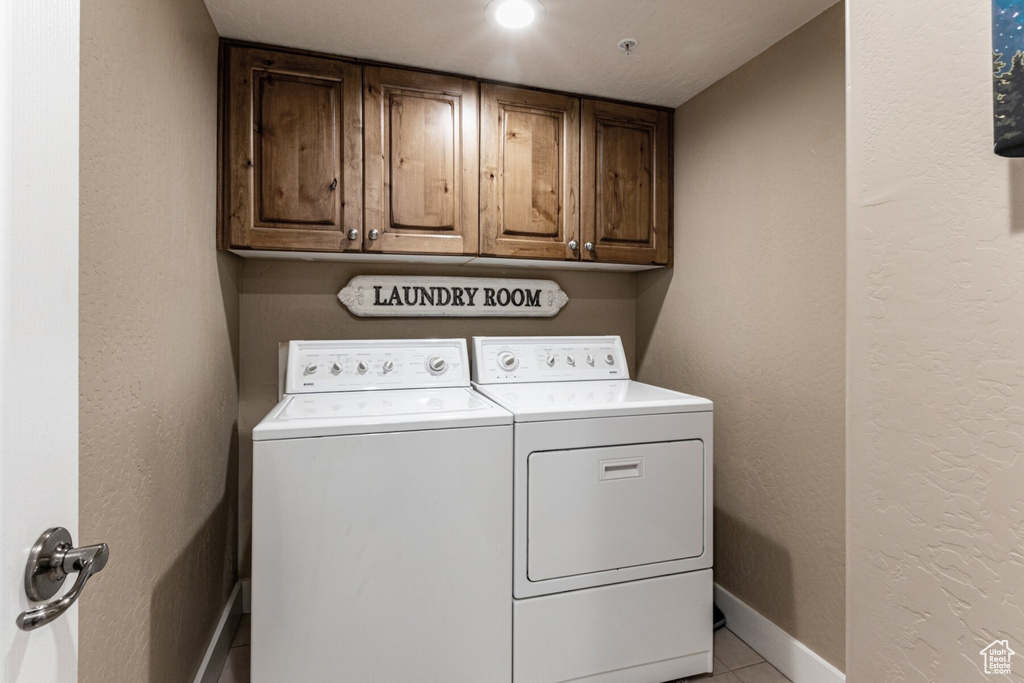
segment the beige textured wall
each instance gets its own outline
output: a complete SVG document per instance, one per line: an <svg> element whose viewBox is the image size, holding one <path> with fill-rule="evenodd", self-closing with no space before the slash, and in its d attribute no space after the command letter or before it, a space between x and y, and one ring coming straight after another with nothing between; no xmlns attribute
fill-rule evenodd
<svg viewBox="0 0 1024 683"><path fill-rule="evenodd" d="M839 668L844 666L844 43L843 8L837 5L676 110L675 269L637 275L637 350L640 379L709 397L715 402L715 580Z"/></svg>
<svg viewBox="0 0 1024 683"><path fill-rule="evenodd" d="M864 0L850 3L848 246L848 651L850 682L931 681L956 683L999 679L984 675L979 650L993 640L1007 638L1015 652L1012 680L1024 680L1024 389L1024 163L992 154L990 3Z"/></svg>
<svg viewBox="0 0 1024 683"><path fill-rule="evenodd" d="M92 0L82 3L81 85L80 456L81 541L110 543L111 557L106 569L91 582L81 601L80 682L142 681L180 683L193 677L235 578L237 482L237 344L238 258L215 251L217 35L201 0Z"/></svg>
<svg viewBox="0 0 1024 683"><path fill-rule="evenodd" d="M251 430L277 402L278 380L278 343L294 339L349 339L447 337L469 338L475 335L620 334L632 369L634 353L635 308L634 274L626 273L600 273L572 271L516 270L422 266L343 264L303 262L247 261L243 264L240 312L241 337L240 414L240 500L239 507L240 573L249 576L251 540ZM527 319L487 318L374 319L353 317L337 300L337 293L351 278L361 274L413 274L554 279L569 296L571 301L556 317Z"/></svg>

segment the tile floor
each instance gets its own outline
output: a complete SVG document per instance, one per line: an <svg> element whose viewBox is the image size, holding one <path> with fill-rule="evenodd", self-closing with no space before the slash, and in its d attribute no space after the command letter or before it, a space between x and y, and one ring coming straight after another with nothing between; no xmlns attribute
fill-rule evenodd
<svg viewBox="0 0 1024 683"><path fill-rule="evenodd" d="M712 681L716 683L789 683L789 679L784 676L727 629L721 629L715 633L715 647L714 670L713 674L687 678L675 683L695 681ZM250 637L251 615L243 615L237 631L219 683L250 683Z"/></svg>
<svg viewBox="0 0 1024 683"><path fill-rule="evenodd" d="M682 679L687 682L696 681L705 681L717 683L790 683L788 679L735 635L725 627L715 632L714 645L714 673Z"/></svg>

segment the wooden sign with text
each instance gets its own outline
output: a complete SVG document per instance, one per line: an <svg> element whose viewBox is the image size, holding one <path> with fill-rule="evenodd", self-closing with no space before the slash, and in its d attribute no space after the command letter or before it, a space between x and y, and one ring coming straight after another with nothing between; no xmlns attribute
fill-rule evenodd
<svg viewBox="0 0 1024 683"><path fill-rule="evenodd" d="M338 294L338 298L354 315L372 317L552 317L568 302L568 297L554 281L546 280L424 276L363 276L355 276Z"/></svg>

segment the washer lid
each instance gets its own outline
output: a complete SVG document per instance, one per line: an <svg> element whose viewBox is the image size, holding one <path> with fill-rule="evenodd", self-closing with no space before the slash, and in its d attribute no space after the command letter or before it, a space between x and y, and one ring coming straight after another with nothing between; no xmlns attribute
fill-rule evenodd
<svg viewBox="0 0 1024 683"><path fill-rule="evenodd" d="M434 429L445 429L512 424L511 415L470 388L453 388L287 395L253 430L253 441Z"/></svg>
<svg viewBox="0 0 1024 683"><path fill-rule="evenodd" d="M524 422L691 412L712 411L713 405L710 400L630 380L612 380L607 381L552 382L536 383L476 385L478 391L512 412L516 422Z"/></svg>

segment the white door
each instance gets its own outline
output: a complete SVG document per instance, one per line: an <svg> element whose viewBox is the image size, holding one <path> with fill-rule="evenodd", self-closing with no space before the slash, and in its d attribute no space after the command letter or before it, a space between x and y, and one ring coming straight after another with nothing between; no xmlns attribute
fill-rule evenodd
<svg viewBox="0 0 1024 683"><path fill-rule="evenodd" d="M20 612L42 603L29 603L23 584L28 551L46 528L65 526L78 544L78 259L79 0L0 0L0 665L2 683L70 683L77 680L78 620L75 606L54 621L27 633L14 623ZM78 575L70 574L61 592L66 591Z"/></svg>

